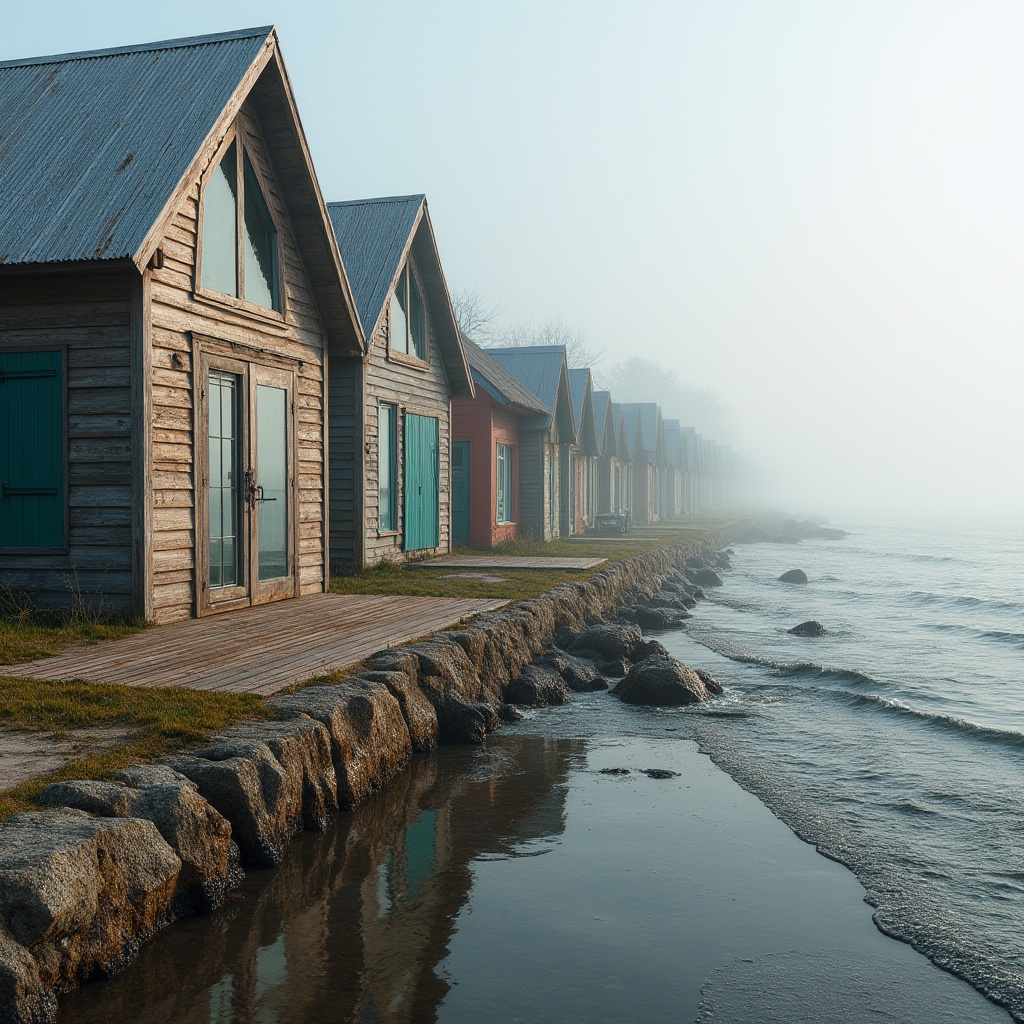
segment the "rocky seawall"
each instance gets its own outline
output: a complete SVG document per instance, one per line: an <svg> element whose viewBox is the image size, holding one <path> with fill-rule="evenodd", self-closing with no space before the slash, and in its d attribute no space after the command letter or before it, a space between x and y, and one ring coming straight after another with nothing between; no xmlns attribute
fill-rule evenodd
<svg viewBox="0 0 1024 1024"><path fill-rule="evenodd" d="M446 743L482 743L487 734L518 715L516 705L563 704L571 690L604 688L606 675L682 685L684 700L708 698L715 684L672 668L657 642L645 641L638 627L671 626L686 616L705 586L717 585L714 567L729 564L718 552L750 524L742 524L610 564L587 580L572 582L404 647L376 652L363 669L335 685L311 687L270 700L276 719L236 725L215 736L209 746L117 773L111 782L83 781L50 785L40 797L45 809L13 815L0 824L0 1024L46 1024L57 1019L57 993L124 969L151 935L177 919L216 908L249 869L278 865L291 837L300 830L323 829L332 814L349 809L389 783L415 753Z"/></svg>

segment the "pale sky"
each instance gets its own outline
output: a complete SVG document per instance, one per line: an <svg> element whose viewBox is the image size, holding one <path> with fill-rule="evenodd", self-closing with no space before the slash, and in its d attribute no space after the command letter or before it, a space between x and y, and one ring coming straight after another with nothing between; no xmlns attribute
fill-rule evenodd
<svg viewBox="0 0 1024 1024"><path fill-rule="evenodd" d="M140 42L275 23L326 199L426 192L450 288L476 288L510 322L558 318L583 331L609 364L638 354L671 367L689 384L714 388L733 409L740 434L730 440L768 466L780 500L808 511L1024 512L1024 355L1024 6L1016 2L718 0L616 3L595 0L347 3L182 2L175 5L38 0L4 8L0 60ZM664 413L689 421L683 406Z"/></svg>

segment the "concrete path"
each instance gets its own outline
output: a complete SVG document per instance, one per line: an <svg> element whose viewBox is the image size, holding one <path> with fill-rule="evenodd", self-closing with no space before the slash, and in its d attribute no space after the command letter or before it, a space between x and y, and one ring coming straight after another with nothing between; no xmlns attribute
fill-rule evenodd
<svg viewBox="0 0 1024 1024"><path fill-rule="evenodd" d="M452 625L473 614L501 607L506 601L395 596L323 594L150 628L121 639L70 649L61 654L25 664L0 667L0 675L44 679L73 679L154 687L183 686L199 689L270 694L330 671L353 665L377 650L410 641Z"/></svg>

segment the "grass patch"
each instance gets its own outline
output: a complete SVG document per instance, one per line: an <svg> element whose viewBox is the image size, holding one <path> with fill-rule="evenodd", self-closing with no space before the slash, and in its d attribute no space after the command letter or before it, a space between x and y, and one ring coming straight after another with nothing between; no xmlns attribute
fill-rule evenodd
<svg viewBox="0 0 1024 1024"><path fill-rule="evenodd" d="M495 599L513 601L534 596L559 584L591 575L591 571L533 570L495 568L491 570L440 568L418 568L395 562L384 562L357 573L331 578L331 593L444 597L468 599ZM503 577L501 581L485 578L490 575Z"/></svg>
<svg viewBox="0 0 1024 1024"><path fill-rule="evenodd" d="M36 608L28 599L7 590L0 592L0 665L28 662L59 653L68 646L79 644L93 644L104 640L117 639L146 627L145 621L92 613L78 602L71 610L47 611Z"/></svg>
<svg viewBox="0 0 1024 1024"><path fill-rule="evenodd" d="M0 677L0 726L10 730L50 733L59 737L92 727L123 727L126 741L92 755L68 761L60 768L0 794L0 819L17 810L31 809L38 794L52 781L105 778L113 771L169 753L201 745L220 729L241 720L273 717L261 696L192 690L179 687L157 689L75 681L62 682Z"/></svg>

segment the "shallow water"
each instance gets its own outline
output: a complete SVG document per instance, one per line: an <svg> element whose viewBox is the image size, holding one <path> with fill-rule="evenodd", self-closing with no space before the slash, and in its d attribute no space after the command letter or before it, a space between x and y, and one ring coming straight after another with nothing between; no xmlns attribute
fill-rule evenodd
<svg viewBox="0 0 1024 1024"><path fill-rule="evenodd" d="M541 712L512 733L494 736L483 750L449 749L418 759L393 788L319 834L300 836L277 871L255 873L223 912L179 924L158 937L124 975L82 989L63 1000L62 1021L221 1024L332 1021L474 1022L674 1022L695 1020L706 978L708 1007L738 995L749 985L748 971L765 971L766 957L810 949L835 967L855 956L868 963L877 981L893 978L918 1011L903 1021L1003 1021L1006 1016L974 992L872 926L861 888L845 868L818 856L686 740L666 734L671 716L625 708L610 694L593 694L547 718ZM598 720L644 735L558 739L542 732ZM813 972L790 995L814 1004ZM657 781L640 773L648 767L676 771L679 776ZM741 973L724 977L713 972L725 966ZM630 769L626 775L603 774L610 767ZM851 989L848 1005L863 996Z"/></svg>

